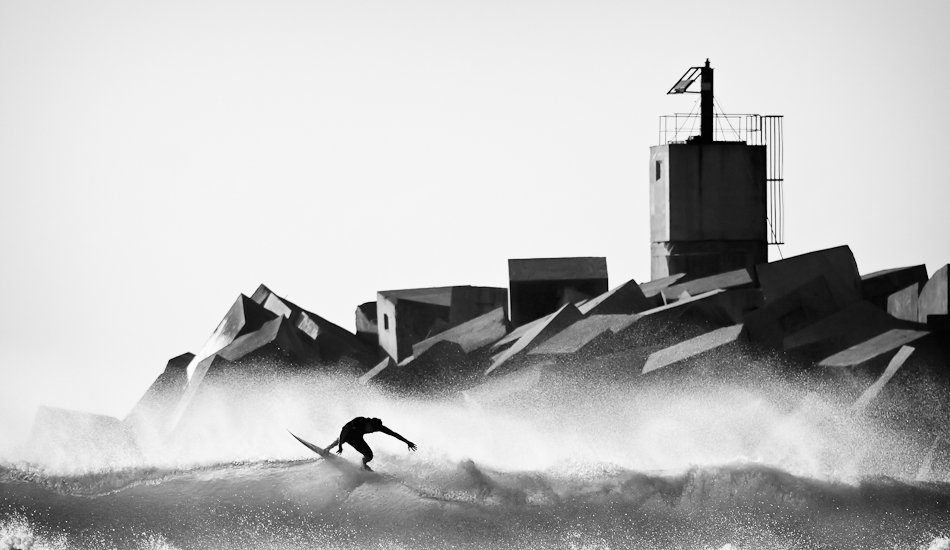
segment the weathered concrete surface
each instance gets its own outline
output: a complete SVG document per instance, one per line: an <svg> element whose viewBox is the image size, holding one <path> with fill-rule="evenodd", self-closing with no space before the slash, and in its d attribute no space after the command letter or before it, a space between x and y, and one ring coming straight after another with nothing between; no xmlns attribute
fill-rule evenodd
<svg viewBox="0 0 950 550"><path fill-rule="evenodd" d="M950 265L945 265L936 271L929 281L925 284L920 293L918 301L918 321L921 323L927 323L929 315L944 315L950 313L950 304L948 304L948 270L950 270Z"/></svg>
<svg viewBox="0 0 950 550"><path fill-rule="evenodd" d="M382 291L377 293L377 305L379 346L398 363L410 355L413 344L425 339L436 321L441 319L447 325L451 306L451 287Z"/></svg>
<svg viewBox="0 0 950 550"><path fill-rule="evenodd" d="M306 312L302 312L299 317L295 325L297 329L301 331L301 333L312 341L316 341L320 334L320 330L319 326Z"/></svg>
<svg viewBox="0 0 950 550"><path fill-rule="evenodd" d="M708 318L717 321L723 325L741 324L748 315L764 306L764 298L760 289L741 289L739 290L727 290L701 301L694 303L691 307Z"/></svg>
<svg viewBox="0 0 950 550"><path fill-rule="evenodd" d="M502 288L461 286L383 291L377 293L377 322L379 338L379 346L399 363L411 355L413 346L437 334L499 308L507 309L507 290Z"/></svg>
<svg viewBox="0 0 950 550"><path fill-rule="evenodd" d="M724 292L723 290L713 290L699 295L681 299L675 302L644 311L640 313L641 316L652 315L676 308L681 308L701 300L704 300Z"/></svg>
<svg viewBox="0 0 950 550"><path fill-rule="evenodd" d="M673 285L662 290L663 299L667 302L676 300L685 292L692 296L698 295L715 289L736 289L751 286L754 282L751 273L747 268L696 279L683 283Z"/></svg>
<svg viewBox="0 0 950 550"><path fill-rule="evenodd" d="M503 349L507 345L512 343L518 340L535 327L548 321L556 314L556 312L516 328L510 332L503 338L496 342L491 347L492 351Z"/></svg>
<svg viewBox="0 0 950 550"><path fill-rule="evenodd" d="M499 308L503 308L505 320L507 319L508 305L508 292L507 288L489 287L482 287L466 285L452 286L450 313L447 329L459 325L491 312Z"/></svg>
<svg viewBox="0 0 950 550"><path fill-rule="evenodd" d="M465 354L497 341L506 335L507 329L507 321L504 308L498 308L490 312L415 344L412 349L414 357L418 358L437 342L446 341L454 342L460 345Z"/></svg>
<svg viewBox="0 0 950 550"><path fill-rule="evenodd" d="M210 356L229 344L236 338L257 330L266 322L276 318L276 314L266 309L253 299L241 294L221 321L207 342L189 364L186 370L189 380L193 378L199 362ZM255 296L259 295L256 291Z"/></svg>
<svg viewBox="0 0 950 550"><path fill-rule="evenodd" d="M661 171L651 170L651 242L700 241L738 241L755 240L766 241L766 147L752 146L739 142L715 142L704 144L666 144L651 147L651 161L661 163Z"/></svg>
<svg viewBox="0 0 950 550"><path fill-rule="evenodd" d="M742 331L742 324L722 328L685 341L670 347L652 353L648 358L641 372L645 374L718 347L736 340Z"/></svg>
<svg viewBox="0 0 950 550"><path fill-rule="evenodd" d="M904 363L914 350L914 348L909 346L903 346L891 360L882 376L864 392L861 396L851 407L852 411L858 413L863 412L869 403L876 398L884 386Z"/></svg>
<svg viewBox="0 0 950 550"><path fill-rule="evenodd" d="M826 358L819 362L819 366L830 367L851 367L856 366L913 342L929 334L930 332L904 329L892 329L881 334L847 348Z"/></svg>
<svg viewBox="0 0 950 550"><path fill-rule="evenodd" d="M547 321L537 324L528 331L511 346L498 356L484 374L488 375L497 369L513 356L522 352L529 351L584 317L573 304L567 304L549 317Z"/></svg>
<svg viewBox="0 0 950 550"><path fill-rule="evenodd" d="M917 282L905 288L895 292L887 297L886 310L892 316L898 319L913 322L918 322L919 315L918 312L919 287Z"/></svg>
<svg viewBox="0 0 950 550"><path fill-rule="evenodd" d="M385 368L373 378L373 383L382 385L405 394L433 395L444 391L451 392L473 385L481 376L487 356L487 349L467 354L458 343L446 340L440 340L431 345L420 357L414 357L412 361Z"/></svg>
<svg viewBox="0 0 950 550"><path fill-rule="evenodd" d="M748 314L745 318L745 331L750 341L778 348L782 347L784 338L788 335L802 329L839 310L825 277L819 275L796 288L766 302L763 307Z"/></svg>
<svg viewBox="0 0 950 550"><path fill-rule="evenodd" d="M528 355L557 354L555 355L575 353L579 351L597 337L609 332L616 333L628 326L639 318L637 314L626 315L621 314L617 315L592 315L576 322L530 351Z"/></svg>
<svg viewBox="0 0 950 550"><path fill-rule="evenodd" d="M740 269L753 270L756 265L766 263L768 259L768 245L764 239L757 241L686 241L651 243L651 278L660 278L672 273L684 273L683 282Z"/></svg>
<svg viewBox="0 0 950 550"><path fill-rule="evenodd" d="M697 313L692 309L697 305L713 299L724 291L712 291L694 298L687 302L680 302L631 316L637 319L624 326L615 326L610 331L596 338L586 345L574 356L546 356L530 355L526 357L566 358L566 363L570 368L574 362L571 358L583 355L584 359L583 376L589 379L593 377L606 381L632 381L638 378L650 354L717 329L722 328L723 324L711 321L705 316Z"/></svg>
<svg viewBox="0 0 950 550"><path fill-rule="evenodd" d="M167 431L175 430L189 406L203 381L214 358L218 357L217 353L241 337L257 332L266 324L276 320L284 319L283 315L288 309L283 302L271 300L271 309L265 308L261 303L266 303L272 293L262 284L250 299L241 293L230 309L199 353L193 357L186 369L188 380L187 386L175 406L164 428Z"/></svg>
<svg viewBox="0 0 950 550"><path fill-rule="evenodd" d="M577 306L583 315L607 315L618 314L629 315L655 307L654 302L646 298L637 282L631 279L630 281L583 303Z"/></svg>
<svg viewBox="0 0 950 550"><path fill-rule="evenodd" d="M685 276L685 273L678 273L669 276L649 281L639 285L644 296L648 298L661 295L662 290L674 284Z"/></svg>
<svg viewBox="0 0 950 550"><path fill-rule="evenodd" d="M216 353L231 362L237 361L251 353L269 344L273 344L286 359L292 362L305 364L320 362L319 349L301 338L301 333L293 326L292 322L288 317L280 316L267 323L258 330L235 339L232 343Z"/></svg>
<svg viewBox="0 0 950 550"><path fill-rule="evenodd" d="M509 259L509 283L511 303L511 320L513 325L517 327L552 313L564 305L603 294L609 290L606 257L576 257L565 258Z"/></svg>
<svg viewBox="0 0 950 550"><path fill-rule="evenodd" d="M286 299L278 296L262 283L251 297L254 302L261 304L269 311L289 319L294 327L315 342L323 363L354 362L367 370L378 361L374 348L367 345L352 333L312 312L305 310Z"/></svg>
<svg viewBox="0 0 950 550"><path fill-rule="evenodd" d="M788 351L808 346L810 353L815 354L817 358L827 357L833 354L897 328L902 328L901 323L875 306L862 300L817 321L783 338L783 348Z"/></svg>
<svg viewBox="0 0 950 550"><path fill-rule="evenodd" d="M594 279L599 280L608 278L606 258L602 257L567 257L563 258L508 259L509 273L509 281L520 282L578 280Z"/></svg>
<svg viewBox="0 0 950 550"><path fill-rule="evenodd" d="M716 142L700 144L668 144L651 147L650 194L651 244L651 278L655 279L679 272L686 272L688 277L699 277L745 267L752 268L755 264L767 261L766 188L766 147L736 142Z"/></svg>
<svg viewBox="0 0 950 550"><path fill-rule="evenodd" d="M918 265L879 271L861 276L861 283L863 299L881 308L886 309L889 296L916 283L921 288L929 279L925 265Z"/></svg>
<svg viewBox="0 0 950 550"><path fill-rule="evenodd" d="M361 376L358 380L359 383L365 385L376 376L385 369L394 366L395 364L391 357L386 356L381 362Z"/></svg>
<svg viewBox="0 0 950 550"><path fill-rule="evenodd" d="M842 246L813 252L770 263L757 265L756 269L758 281L767 305L790 293L804 284L820 276L824 277L831 297L839 310L844 308L862 299L861 280L852 252L848 246Z"/></svg>
<svg viewBox="0 0 950 550"><path fill-rule="evenodd" d="M159 375L125 418L123 422L131 431L137 443L145 447L157 445L163 430L169 421L176 404L183 394L188 382L186 368L194 357L193 353L185 353L169 360L164 371Z"/></svg>

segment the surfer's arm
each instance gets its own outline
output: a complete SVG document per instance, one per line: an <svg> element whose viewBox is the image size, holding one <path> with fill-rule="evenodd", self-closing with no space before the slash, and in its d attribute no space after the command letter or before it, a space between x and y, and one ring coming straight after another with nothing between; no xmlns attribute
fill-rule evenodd
<svg viewBox="0 0 950 550"><path fill-rule="evenodd" d="M342 428L340 436L337 443L338 443L337 454L342 454L342 444L346 439L352 427L348 423Z"/></svg>
<svg viewBox="0 0 950 550"><path fill-rule="evenodd" d="M416 445L410 441L406 439L399 434L389 429L382 425L378 430L400 440L407 444L410 450L416 450Z"/></svg>

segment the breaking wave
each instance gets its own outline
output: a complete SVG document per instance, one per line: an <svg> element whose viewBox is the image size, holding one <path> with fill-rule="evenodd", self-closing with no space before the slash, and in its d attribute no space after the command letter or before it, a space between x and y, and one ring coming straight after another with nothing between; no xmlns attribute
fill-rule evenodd
<svg viewBox="0 0 950 550"><path fill-rule="evenodd" d="M915 473L931 441L848 412L846 404L801 384L766 375L739 384L723 379L648 385L610 384L554 373L536 376L526 371L477 390L438 399L408 398L331 377L302 377L270 383L223 387L204 397L204 428L134 452L103 456L70 456L36 447L0 464L0 549L129 548L133 549L448 548L697 549L950 548L950 485L940 481L916 482ZM420 446L414 454L398 441L376 433L367 439L376 452L376 475L319 460L287 434L287 428L316 443L328 444L344 422L355 416L376 416ZM359 455L347 448L343 457L355 465Z"/></svg>
<svg viewBox="0 0 950 550"><path fill-rule="evenodd" d="M383 474L372 474L315 461L231 463L141 476L126 470L72 478L32 476L10 469L3 471L3 517L0 521L0 548L178 548L657 548L940 548L950 530L950 486L935 483L921 484L882 478L851 484L802 478L772 467L748 464L693 468L677 473L645 473L616 468L571 472L502 472L480 467L471 460L421 464L406 457L387 457Z"/></svg>

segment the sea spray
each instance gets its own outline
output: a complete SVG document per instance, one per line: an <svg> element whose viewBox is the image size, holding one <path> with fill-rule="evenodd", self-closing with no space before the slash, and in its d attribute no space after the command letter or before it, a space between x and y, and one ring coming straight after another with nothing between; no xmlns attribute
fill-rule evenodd
<svg viewBox="0 0 950 550"><path fill-rule="evenodd" d="M483 391L432 398L409 397L339 377L310 375L245 380L207 387L178 430L167 435L160 445L141 445L134 455L84 456L74 462L34 451L5 464L0 472L0 519L53 549L58 535L71 547L208 549L267 548L631 548L658 549L928 548L950 533L950 491L944 483L911 481L929 441L870 418L849 413L847 400L767 371L737 383L735 377L647 384L635 380L605 382L554 372L514 393ZM379 474L353 480L319 459L287 434L288 429L322 445L334 440L341 425L355 416L375 416L419 445L417 453L381 433L368 436ZM345 446L344 459L356 462L359 454Z"/></svg>

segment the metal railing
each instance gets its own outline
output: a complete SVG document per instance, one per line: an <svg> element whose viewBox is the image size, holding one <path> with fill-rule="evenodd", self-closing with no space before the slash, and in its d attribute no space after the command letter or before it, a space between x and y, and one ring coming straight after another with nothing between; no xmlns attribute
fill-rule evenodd
<svg viewBox="0 0 950 550"><path fill-rule="evenodd" d="M714 115L713 134L714 141L729 142L744 142L750 145L766 145L766 163L768 240L769 244L784 245L783 134L782 129L783 115L725 114ZM660 116L659 135L659 144L677 144L686 143L700 137L700 113L677 114Z"/></svg>

